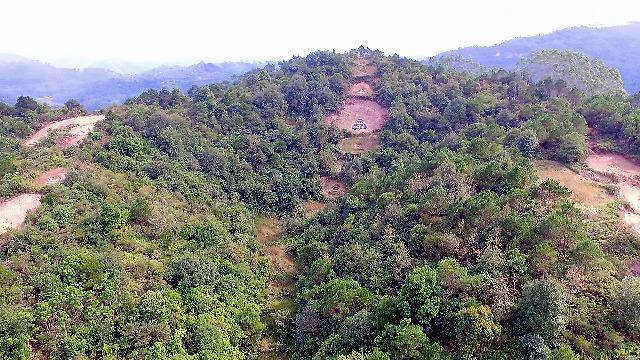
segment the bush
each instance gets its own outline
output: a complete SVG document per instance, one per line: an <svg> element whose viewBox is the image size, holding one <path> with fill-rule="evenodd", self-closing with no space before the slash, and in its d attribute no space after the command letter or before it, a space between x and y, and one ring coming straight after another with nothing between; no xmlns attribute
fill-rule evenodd
<svg viewBox="0 0 640 360"><path fill-rule="evenodd" d="M614 319L619 326L632 336L636 336L640 335L640 278L636 277L626 277L619 286L616 293L613 298L611 304Z"/></svg>

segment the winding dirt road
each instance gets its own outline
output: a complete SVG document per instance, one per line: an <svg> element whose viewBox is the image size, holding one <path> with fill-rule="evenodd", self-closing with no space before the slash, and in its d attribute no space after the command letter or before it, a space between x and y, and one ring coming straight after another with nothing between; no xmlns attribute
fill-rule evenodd
<svg viewBox="0 0 640 360"><path fill-rule="evenodd" d="M36 145L43 139L48 136L51 131L64 129L68 129L68 135L56 142L58 146L65 148L78 145L93 129L97 122L104 120L104 115L87 115L49 123L25 139L21 144L26 147L32 147ZM41 204L42 195L38 193L26 193L20 194L0 203L0 234L3 234L12 229L18 229L23 225L29 212L37 209ZM38 176L33 182L33 186L39 188L60 183L66 179L68 172L65 168L60 167L46 171Z"/></svg>
<svg viewBox="0 0 640 360"><path fill-rule="evenodd" d="M51 131L67 129L69 136L57 143L63 147L75 146L91 132L95 126L96 123L105 119L105 115L88 115L86 116L81 116L59 121L53 122L46 125L32 134L23 141L22 145L26 147L32 147L39 143L43 139L48 136Z"/></svg>

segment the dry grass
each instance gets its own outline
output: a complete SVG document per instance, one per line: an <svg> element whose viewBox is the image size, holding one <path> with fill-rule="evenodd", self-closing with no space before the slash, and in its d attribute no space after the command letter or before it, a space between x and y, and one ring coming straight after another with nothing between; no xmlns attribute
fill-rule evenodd
<svg viewBox="0 0 640 360"><path fill-rule="evenodd" d="M284 233L283 224L279 219L270 217L259 217L256 221L256 238L258 242L264 246L267 257L271 260L274 269L280 273L292 274L296 272L296 264L286 250L285 246L278 242Z"/></svg>
<svg viewBox="0 0 640 360"><path fill-rule="evenodd" d="M616 200L615 196L610 195L597 184L591 181L580 174L569 169L560 163L549 160L535 161L537 173L541 180L550 179L557 181L571 190L572 192L571 198L577 202L588 207L602 207Z"/></svg>
<svg viewBox="0 0 640 360"><path fill-rule="evenodd" d="M339 151L343 153L354 154L356 155L364 153L375 148L380 145L380 138L379 134L371 134L371 135L346 138L341 140L338 144Z"/></svg>
<svg viewBox="0 0 640 360"><path fill-rule="evenodd" d="M376 73L376 67L369 59L365 58L358 58L354 60L353 77L358 78L363 77L374 76Z"/></svg>
<svg viewBox="0 0 640 360"><path fill-rule="evenodd" d="M328 115L325 120L327 124L347 131L352 134L369 134L380 131L383 127L387 120L388 114L388 110L376 102L371 100L367 100L358 98L348 98L343 104L338 113L333 113ZM363 120L367 127L366 129L354 129L353 126L359 119Z"/></svg>
<svg viewBox="0 0 640 360"><path fill-rule="evenodd" d="M309 200L303 204L303 206L305 213L305 217L309 218L313 217L326 208L326 204L323 203L315 200Z"/></svg>
<svg viewBox="0 0 640 360"><path fill-rule="evenodd" d="M282 345L283 339L278 339L274 334L278 333L277 328L278 324L272 319L271 315L283 310L293 314L295 311L295 304L288 293L295 290L295 278L298 273L298 269L296 264L292 257L288 254L284 245L280 242L281 238L284 234L283 224L278 218L260 216L256 220L256 240L264 246L266 255L270 260L274 268L277 272L277 276L273 279L269 285L269 299L267 300L264 318L267 325L267 335L262 338L259 343L260 359L271 360L279 360L288 358Z"/></svg>

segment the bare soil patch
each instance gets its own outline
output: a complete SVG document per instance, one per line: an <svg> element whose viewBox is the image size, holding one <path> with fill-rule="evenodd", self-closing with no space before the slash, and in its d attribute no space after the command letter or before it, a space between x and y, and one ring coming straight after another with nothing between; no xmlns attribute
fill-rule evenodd
<svg viewBox="0 0 640 360"><path fill-rule="evenodd" d="M368 97L372 97L374 94L372 86L369 83L365 82L360 82L353 84L350 89L349 96Z"/></svg>
<svg viewBox="0 0 640 360"><path fill-rule="evenodd" d="M634 213L630 211L620 211L620 216L624 223L635 232L640 235L640 215Z"/></svg>
<svg viewBox="0 0 640 360"><path fill-rule="evenodd" d="M40 202L42 195L34 193L27 193L18 195L0 204L0 234L5 233L11 229L16 229L21 227L25 222L27 214L40 206Z"/></svg>
<svg viewBox="0 0 640 360"><path fill-rule="evenodd" d="M551 179L556 181L570 189L572 193L571 198L578 203L591 207L599 207L604 206L611 202L616 200L615 196L610 195L595 183L582 175L571 170L558 162L547 160L541 160L535 162L536 171L541 180Z"/></svg>
<svg viewBox="0 0 640 360"><path fill-rule="evenodd" d="M60 167L58 168L51 169L43 173L37 177L34 181L34 185L39 187L43 186L52 185L60 183L66 179L68 172L65 168Z"/></svg>
<svg viewBox="0 0 640 360"><path fill-rule="evenodd" d="M332 200L337 198L346 192L346 186L342 180L334 178L326 177L321 177L322 189L322 195L326 198Z"/></svg>
<svg viewBox="0 0 640 360"><path fill-rule="evenodd" d="M376 102L371 100L367 100L358 98L349 98L343 104L338 113L333 113L328 115L325 120L327 124L347 131L352 134L369 134L380 131L387 120L388 114L388 110Z"/></svg>
<svg viewBox="0 0 640 360"><path fill-rule="evenodd" d="M366 152L375 148L380 145L380 138L379 134L369 134L371 135L353 137L341 139L338 145L339 152L358 155Z"/></svg>
<svg viewBox="0 0 640 360"><path fill-rule="evenodd" d="M30 147L34 146L44 138L52 131L57 130L67 129L69 134L68 140L63 140L58 144L63 147L75 146L92 130L97 122L104 120L105 116L103 115L90 115L88 116L82 116L54 122L48 124L44 126L25 139L22 144L23 146Z"/></svg>
<svg viewBox="0 0 640 360"><path fill-rule="evenodd" d="M593 170L610 178L615 182L617 182L619 198L625 202L629 207L620 211L620 216L623 222L635 232L640 235L640 181L638 177L640 174L640 165L634 160L619 154L597 150L593 150L588 156L585 163Z"/></svg>
<svg viewBox="0 0 640 360"><path fill-rule="evenodd" d="M313 217L326 208L326 204L323 203L315 200L309 200L303 204L303 206L305 213L305 217L309 218Z"/></svg>
<svg viewBox="0 0 640 360"><path fill-rule="evenodd" d="M628 180L632 182L637 182L638 180L634 178L640 174L640 165L633 160L621 155L608 152L596 151L590 153L586 159L586 163L588 167L598 172L609 175L612 175L622 180Z"/></svg>
<svg viewBox="0 0 640 360"><path fill-rule="evenodd" d="M640 214L640 188L626 182L624 182L619 185L619 194L626 203L632 208L634 212Z"/></svg>

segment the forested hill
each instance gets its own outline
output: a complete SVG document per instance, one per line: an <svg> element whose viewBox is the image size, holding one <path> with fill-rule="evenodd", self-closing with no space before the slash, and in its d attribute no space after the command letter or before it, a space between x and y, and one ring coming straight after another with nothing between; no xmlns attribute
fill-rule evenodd
<svg viewBox="0 0 640 360"><path fill-rule="evenodd" d="M19 96L27 95L54 106L61 106L69 99L75 99L90 110L97 110L111 104L120 104L128 98L133 97L148 89L178 88L185 92L192 86L226 81L262 65L257 63L200 63L189 66L161 67L133 75L122 74L102 68L90 68L82 70L56 67L51 65L19 57L9 57L5 56L0 59L0 102L13 103Z"/></svg>
<svg viewBox="0 0 640 360"><path fill-rule="evenodd" d="M633 359L640 355L640 237L624 225L618 214L640 215L613 197L619 190L614 182L588 190L609 194L599 206L584 206L562 183L538 176L539 163L572 166L571 174L585 174L589 129L629 155L640 155L640 112L624 95L588 95L558 79L534 83L519 73L502 70L477 76L361 48L345 54L320 51L250 72L231 83L203 85L188 92L148 90L120 105L103 109L104 117L78 146L60 146L58 138L74 131L73 127L48 134L35 144L23 141L52 120L85 113L75 101L57 110L22 96L16 104L0 106L0 196L9 200L29 193L39 206L11 230L0 236L0 359L186 359L190 360L281 359L375 360L418 359ZM37 185L41 173L61 168L69 172L62 182ZM616 179L606 174L589 174L594 178Z"/></svg>
<svg viewBox="0 0 640 360"><path fill-rule="evenodd" d="M468 59L476 61L489 68L495 68L514 69L520 59L537 52L545 50L565 50L585 53L588 57L601 59L606 66L617 68L622 75L627 92L634 93L640 91L640 69L634 60L640 58L640 46L637 45L640 38L640 22L626 25L600 28L576 27L561 30L545 35L518 38L510 40L494 46L478 47L468 47L446 52L437 56L448 55L460 55Z"/></svg>

